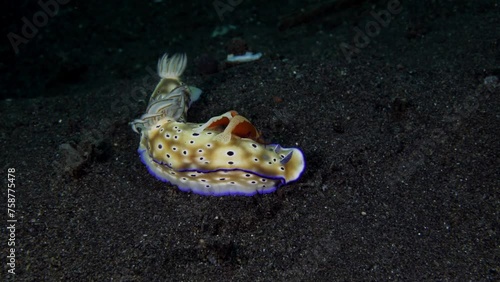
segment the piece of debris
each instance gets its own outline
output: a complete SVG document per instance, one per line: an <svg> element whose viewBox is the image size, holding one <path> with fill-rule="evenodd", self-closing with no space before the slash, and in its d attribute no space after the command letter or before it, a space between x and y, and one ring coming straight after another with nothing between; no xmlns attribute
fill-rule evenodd
<svg viewBox="0 0 500 282"><path fill-rule="evenodd" d="M260 52L255 54L251 52L247 52L243 55L237 55L231 54L227 55L227 57L226 61L230 63L241 63L253 61L260 59L262 55Z"/></svg>
<svg viewBox="0 0 500 282"><path fill-rule="evenodd" d="M222 26L217 26L214 30L211 35L212 38L224 35L228 33L229 31L234 30L237 28L236 26L232 25L226 25Z"/></svg>
<svg viewBox="0 0 500 282"><path fill-rule="evenodd" d="M278 96L273 96L273 100L275 103L279 103L283 102L283 98L282 98Z"/></svg>

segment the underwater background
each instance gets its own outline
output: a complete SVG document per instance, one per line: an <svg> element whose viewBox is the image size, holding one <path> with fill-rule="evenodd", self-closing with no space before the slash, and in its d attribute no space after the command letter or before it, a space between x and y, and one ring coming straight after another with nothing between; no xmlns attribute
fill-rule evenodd
<svg viewBox="0 0 500 282"><path fill-rule="evenodd" d="M44 0L3 2L0 88L2 191L2 221L2 277L20 281L352 281L500 281L500 187L499 178L500 10L498 1L433 0L417 1L392 0L268 1L230 0L198 1L111 1ZM213 197L186 193L153 177L136 154L140 139L128 123L144 114L148 100L159 79L156 73L157 60L165 53L186 52L189 61L182 80L203 90L202 97L190 107L187 120L200 123L234 109L251 121L269 142L301 148L307 168L298 180L266 195ZM235 64L226 62L227 55L248 52L263 53L259 60Z"/></svg>

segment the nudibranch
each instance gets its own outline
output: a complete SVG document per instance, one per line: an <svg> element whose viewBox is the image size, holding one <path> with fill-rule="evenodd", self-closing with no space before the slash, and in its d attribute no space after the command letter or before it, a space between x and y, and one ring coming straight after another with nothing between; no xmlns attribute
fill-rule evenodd
<svg viewBox="0 0 500 282"><path fill-rule="evenodd" d="M177 186L180 190L197 194L218 196L231 195L242 195L249 196L258 193L269 193L275 191L278 187L298 179L304 170L305 166L304 156L298 148L284 148L276 144L266 144L262 139L260 133L249 120L234 111L229 111L219 116L212 117L205 123L191 123L186 120L187 111L191 103L200 97L201 90L187 85L180 81L180 77L186 67L187 60L185 54L177 54L170 57L166 54L158 61L158 73L161 79L152 94L145 114L131 123L132 129L141 136L138 152L142 161L153 175L160 180Z"/></svg>

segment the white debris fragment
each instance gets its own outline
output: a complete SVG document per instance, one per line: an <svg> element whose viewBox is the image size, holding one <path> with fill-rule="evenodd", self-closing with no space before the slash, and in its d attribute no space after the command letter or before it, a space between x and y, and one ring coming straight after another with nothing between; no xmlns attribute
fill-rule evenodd
<svg viewBox="0 0 500 282"><path fill-rule="evenodd" d="M495 88L499 81L499 78L496 76L489 76L485 78L484 79L484 84L487 85L491 85Z"/></svg>
<svg viewBox="0 0 500 282"><path fill-rule="evenodd" d="M222 26L217 26L214 30L211 35L212 38L220 36L227 34L230 30L233 30L237 28L236 26L232 25L226 25Z"/></svg>
<svg viewBox="0 0 500 282"><path fill-rule="evenodd" d="M232 63L240 63L254 61L260 59L262 55L263 54L259 52L259 53L254 54L251 52L247 52L243 55L237 55L231 54L227 55L227 57L226 61Z"/></svg>

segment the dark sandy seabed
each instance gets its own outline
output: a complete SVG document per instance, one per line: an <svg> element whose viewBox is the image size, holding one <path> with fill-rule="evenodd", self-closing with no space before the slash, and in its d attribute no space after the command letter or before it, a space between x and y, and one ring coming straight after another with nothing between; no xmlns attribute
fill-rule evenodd
<svg viewBox="0 0 500 282"><path fill-rule="evenodd" d="M92 1L66 3L15 55L5 35L1 51L1 111L2 219L2 276L21 281L387 281L498 281L500 277L500 241L499 142L500 10L498 1L402 1L401 11L392 15L390 23L377 30L365 30L376 11L387 10L388 1L243 1L219 18L212 1ZM247 197L206 197L183 192L152 177L137 156L139 138L127 123L141 116L158 79L147 70L155 69L157 59L164 52L187 52L189 64L183 80L204 90L203 96L189 111L189 121L202 122L233 108L248 118L264 133L265 139L286 147L299 147L304 152L308 168L299 180L270 194ZM16 224L16 275L8 275L7 184L7 168L15 168ZM2 17L3 34L22 32L22 17L29 19L42 8L34 1L12 1ZM231 67L222 62L229 51L247 49L265 54L260 60ZM342 42L354 46L358 30L372 34L349 61L340 47ZM211 37L216 26L236 26L223 36Z"/></svg>

